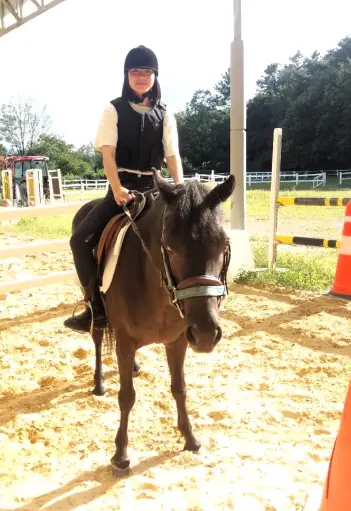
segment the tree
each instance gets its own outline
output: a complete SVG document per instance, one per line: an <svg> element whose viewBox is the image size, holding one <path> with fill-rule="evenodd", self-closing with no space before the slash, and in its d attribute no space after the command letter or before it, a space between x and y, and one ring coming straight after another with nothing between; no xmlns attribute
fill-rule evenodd
<svg viewBox="0 0 351 511"><path fill-rule="evenodd" d="M81 146L77 151L81 154L83 159L90 164L94 170L98 170L103 168L103 165L102 154L100 151L96 151L94 146L92 142L89 143L89 144Z"/></svg>
<svg viewBox="0 0 351 511"><path fill-rule="evenodd" d="M7 150L5 146L5 145L0 142L0 156L6 156L7 154Z"/></svg>
<svg viewBox="0 0 351 511"><path fill-rule="evenodd" d="M25 155L30 153L41 135L48 132L51 122L50 118L46 112L46 106L40 108L32 99L23 100L19 97L15 100L13 98L9 104L3 104L0 110L0 139L9 147L10 151L20 155Z"/></svg>
<svg viewBox="0 0 351 511"><path fill-rule="evenodd" d="M60 168L63 175L73 177L96 178L100 176L95 171L90 163L84 159L84 155L80 152L75 150L74 146L65 142L62 138L56 135L41 135L36 143L32 148L32 154L40 154L48 156L50 159L50 168Z"/></svg>
<svg viewBox="0 0 351 511"><path fill-rule="evenodd" d="M230 106L230 67L222 76L220 81L216 84L214 88L217 94L215 97L218 104L218 105L222 105L228 107Z"/></svg>
<svg viewBox="0 0 351 511"><path fill-rule="evenodd" d="M186 105L185 111L177 113L177 118L181 155L183 159L183 163L185 172L192 172L200 171L205 172L213 169L217 171L226 172L229 170L229 140L230 134L229 109L219 107L217 98L213 96L209 90L199 90L194 93L192 100Z"/></svg>
<svg viewBox="0 0 351 511"><path fill-rule="evenodd" d="M306 58L298 52L291 58L289 63L282 67L275 63L268 66L262 78L257 82L258 88L256 95L247 104L247 141L248 169L262 170L271 165L271 155L272 135L275 127L283 127L282 168L288 169L321 170L340 168L351 168L351 146L348 135L351 131L351 108L349 98L351 83L351 38L345 38L339 43L337 48L328 52L322 58L318 52L314 52L310 58Z"/></svg>

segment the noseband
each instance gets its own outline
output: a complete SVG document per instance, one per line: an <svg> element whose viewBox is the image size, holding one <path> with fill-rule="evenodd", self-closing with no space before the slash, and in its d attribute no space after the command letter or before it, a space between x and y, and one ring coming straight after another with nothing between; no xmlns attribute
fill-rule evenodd
<svg viewBox="0 0 351 511"><path fill-rule="evenodd" d="M169 258L164 242L164 229L166 206L164 210L163 217L161 248L165 276L157 267L153 260L152 256L144 241L136 224L127 206L123 206L124 211L129 218L134 231L139 238L146 254L152 265L160 275L161 283L165 288L169 295L170 304L176 308L183 319L184 313L183 300L196 297L217 297L218 306L228 292L227 279L227 275L231 254L229 238L227 238L225 249L223 256L223 264L222 269L218 278L207 274L191 277L184 280L177 284L172 274L171 266Z"/></svg>
<svg viewBox="0 0 351 511"><path fill-rule="evenodd" d="M177 308L182 318L184 317L184 310L182 301L189 298L198 297L218 297L218 306L228 292L226 277L230 261L230 247L229 240L227 240L224 256L223 264L219 279L213 276L207 274L188 278L176 284L172 274L170 262L163 240L161 240L161 249L166 277L161 277L170 297L170 303Z"/></svg>

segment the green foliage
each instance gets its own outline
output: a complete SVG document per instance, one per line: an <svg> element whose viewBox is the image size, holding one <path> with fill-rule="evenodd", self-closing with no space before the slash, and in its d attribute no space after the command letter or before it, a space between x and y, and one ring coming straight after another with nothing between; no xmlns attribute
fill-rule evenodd
<svg viewBox="0 0 351 511"><path fill-rule="evenodd" d="M186 106L185 111L177 114L177 118L181 155L185 160L184 170L193 172L198 171L214 170L217 172L228 172L229 168L229 154L230 124L229 109L219 107L217 99L213 97L209 90L197 90L192 99Z"/></svg>
<svg viewBox="0 0 351 511"><path fill-rule="evenodd" d="M242 272L234 281L238 283L251 283L282 287L290 289L296 289L320 292L326 292L331 286L335 273L336 251L330 249L330 252L326 250L320 249L311 250L307 249L302 253L282 252L278 252L277 265L276 269L267 269L267 255L268 245L261 241L255 243L252 239L252 246L256 270Z"/></svg>
<svg viewBox="0 0 351 511"><path fill-rule="evenodd" d="M9 230L30 236L34 238L57 239L70 237L72 232L72 215L61 215L54 217L38 217L22 219L17 224L10 227Z"/></svg>
<svg viewBox="0 0 351 511"><path fill-rule="evenodd" d="M74 146L66 142L60 137L56 135L49 135L45 134L40 137L36 145L33 147L32 154L41 154L50 157L50 168L60 168L63 176L67 179L74 179L78 177L89 179L97 179L104 178L104 174L103 170L97 166L102 164L101 157L94 149L92 144L86 145L75 151Z"/></svg>
<svg viewBox="0 0 351 511"><path fill-rule="evenodd" d="M349 134L351 127L351 106L348 98L351 85L351 38L345 38L339 43L337 48L330 51L322 58L317 51L309 58L303 57L300 52L290 59L290 63L282 67L275 63L268 66L262 78L257 82L258 90L254 98L248 102L247 108L248 152L248 169L266 169L271 163L272 132L275 127L283 127L283 142L282 169L292 169L324 170L350 167L351 155L351 146L349 142Z"/></svg>
<svg viewBox="0 0 351 511"><path fill-rule="evenodd" d="M277 63L270 63L257 83L256 95L247 102L247 170L268 170L271 166L273 130L277 127L283 127L282 169L306 170L351 169L351 104L349 98L351 87L351 38L347 37L322 57L317 51L307 58L299 52L292 56L288 64L282 66ZM205 172L228 173L230 165L230 68L221 77L213 90L197 90L184 109L176 114L179 134L180 150L185 173ZM7 150L19 154L42 154L50 156L50 168L60 168L64 177L104 178L102 154L95 151L92 143L77 148L44 129L49 120L44 109L40 111L30 100L22 102L18 100L2 106L0 112L0 154ZM165 166L162 172L166 177L168 172Z"/></svg>
<svg viewBox="0 0 351 511"><path fill-rule="evenodd" d="M0 156L6 156L7 154L7 149L4 144L3 145L0 141Z"/></svg>
<svg viewBox="0 0 351 511"><path fill-rule="evenodd" d="M214 88L217 94L216 94L215 98L217 105L229 107L230 105L230 69L228 69L222 76L221 80L216 84Z"/></svg>
<svg viewBox="0 0 351 511"><path fill-rule="evenodd" d="M167 166L162 166L161 169L161 175L163 178L167 178L171 177L169 172Z"/></svg>
<svg viewBox="0 0 351 511"><path fill-rule="evenodd" d="M282 169L311 170L346 169L351 167L351 147L349 135L351 131L351 103L348 98L351 87L351 38L346 38L324 56L315 51L309 59L298 52L283 67L276 63L270 63L257 83L257 93L247 104L247 170L269 170L271 163L273 130L277 127L283 127ZM198 90L182 112L177 114L181 152L185 168L188 172L201 171L208 169L227 172L229 168L230 69L214 87L213 93L207 90Z"/></svg>

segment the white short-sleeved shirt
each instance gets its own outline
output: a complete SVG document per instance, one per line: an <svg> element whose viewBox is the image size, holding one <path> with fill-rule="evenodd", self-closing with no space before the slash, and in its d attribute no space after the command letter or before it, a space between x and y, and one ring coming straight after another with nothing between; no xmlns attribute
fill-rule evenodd
<svg viewBox="0 0 351 511"><path fill-rule="evenodd" d="M101 117L95 140L95 146L96 150L101 151L103 146L108 145L115 147L117 147L118 134L118 114L114 106L110 103L105 109ZM163 139L164 157L175 156L179 156L179 151L178 134L176 120L174 114L167 109L165 115L163 125ZM131 107L138 113L148 113L152 108L129 102Z"/></svg>

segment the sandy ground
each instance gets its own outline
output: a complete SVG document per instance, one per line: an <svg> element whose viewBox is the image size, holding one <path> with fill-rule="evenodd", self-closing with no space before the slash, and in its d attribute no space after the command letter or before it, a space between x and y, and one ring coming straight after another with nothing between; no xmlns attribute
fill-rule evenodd
<svg viewBox="0 0 351 511"><path fill-rule="evenodd" d="M107 392L101 399L91 395L94 360L93 344L89 337L68 331L61 324L72 309L72 305L80 296L79 289L68 284L4 295L0 300L0 510L6 509L67 511L72 510L202 510L279 511L302 510L311 489L322 488L351 373L350 303L328 297L311 294L232 286L222 317L224 337L213 354L200 356L188 351L185 370L188 387L188 406L193 426L204 447L200 456L182 452L183 443L175 423L175 405L170 392L168 371L163 346L154 346L141 350L137 355L143 371L135 381L137 400L131 415L129 434L132 472L123 478L113 477L109 462L114 452L114 439L119 419L117 395L118 375L114 358L104 357ZM72 268L69 253L24 258L28 270L35 273ZM20 261L5 262L0 271L0 279L21 274L25 268Z"/></svg>

